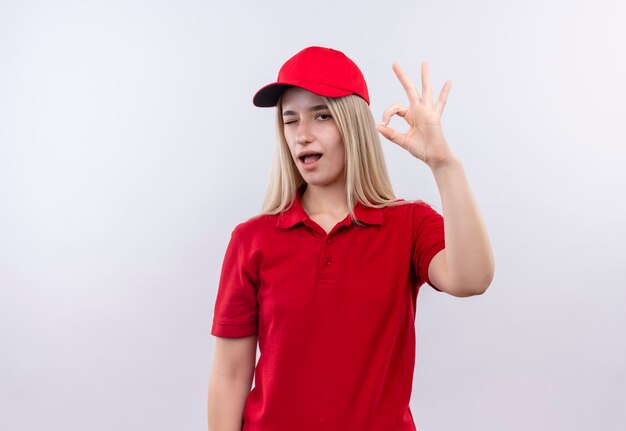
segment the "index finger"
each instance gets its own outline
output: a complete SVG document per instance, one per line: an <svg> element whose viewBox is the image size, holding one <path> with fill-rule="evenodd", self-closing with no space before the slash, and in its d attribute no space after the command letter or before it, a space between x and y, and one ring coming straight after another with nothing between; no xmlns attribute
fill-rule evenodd
<svg viewBox="0 0 626 431"><path fill-rule="evenodd" d="M392 67L394 71L401 83L404 88L411 103L421 103L421 97L418 92L415 86L404 72L397 63L393 63Z"/></svg>

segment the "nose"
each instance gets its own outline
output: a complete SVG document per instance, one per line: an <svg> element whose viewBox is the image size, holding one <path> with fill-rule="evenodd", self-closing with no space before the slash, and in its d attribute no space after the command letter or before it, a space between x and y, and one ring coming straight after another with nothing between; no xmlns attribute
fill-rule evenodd
<svg viewBox="0 0 626 431"><path fill-rule="evenodd" d="M300 144L311 142L313 139L307 120L301 120L298 125L296 133L296 142Z"/></svg>

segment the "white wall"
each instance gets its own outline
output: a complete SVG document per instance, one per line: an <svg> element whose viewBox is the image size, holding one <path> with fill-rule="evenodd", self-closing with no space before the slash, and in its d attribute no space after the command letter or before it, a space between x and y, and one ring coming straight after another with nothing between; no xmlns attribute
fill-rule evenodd
<svg viewBox="0 0 626 431"><path fill-rule="evenodd" d="M205 430L206 390L214 343L210 328L221 261L233 226L260 210L274 147L274 110L253 107L251 97L258 88L274 80L282 62L309 44L339 48L359 64L369 84L376 119L389 104L407 100L390 67L395 60L419 83L420 61L428 60L436 97L446 79L454 81L442 121L449 143L461 160L488 227L496 259L496 278L484 296L461 299L423 287L419 296L417 361L411 406L420 431L475 430L487 431L623 429L626 418L626 343L624 335L626 208L625 50L624 3L617 1L520 1L264 2L138 1L1 1L0 8L0 429L4 430ZM389 141L384 141L385 155L397 196L425 200L442 209L436 185L428 167Z"/></svg>

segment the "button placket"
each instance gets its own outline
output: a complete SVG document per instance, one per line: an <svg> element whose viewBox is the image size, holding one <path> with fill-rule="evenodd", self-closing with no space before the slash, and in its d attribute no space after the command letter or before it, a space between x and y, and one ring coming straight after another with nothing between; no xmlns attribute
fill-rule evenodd
<svg viewBox="0 0 626 431"><path fill-rule="evenodd" d="M331 244L333 241L331 237L327 236L322 243L320 261L320 278L323 279L331 280L335 278L333 263L332 253L331 248Z"/></svg>

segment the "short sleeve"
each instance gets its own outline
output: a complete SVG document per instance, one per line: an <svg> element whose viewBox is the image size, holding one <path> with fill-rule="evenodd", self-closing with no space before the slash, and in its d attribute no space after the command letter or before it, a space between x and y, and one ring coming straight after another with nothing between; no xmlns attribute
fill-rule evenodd
<svg viewBox="0 0 626 431"><path fill-rule="evenodd" d="M256 296L257 277L258 271L254 267L253 260L249 258L249 253L240 237L241 233L238 225L231 234L231 238L227 247L223 261L216 299L211 334L215 336L226 337L242 337L257 334L258 304Z"/></svg>
<svg viewBox="0 0 626 431"><path fill-rule="evenodd" d="M413 249L412 262L417 280L417 287L424 283L427 283L436 290L442 291L432 284L428 277L428 271L431 260L437 253L445 248L444 223L443 217L429 205L422 201L417 201L414 206L413 211Z"/></svg>

